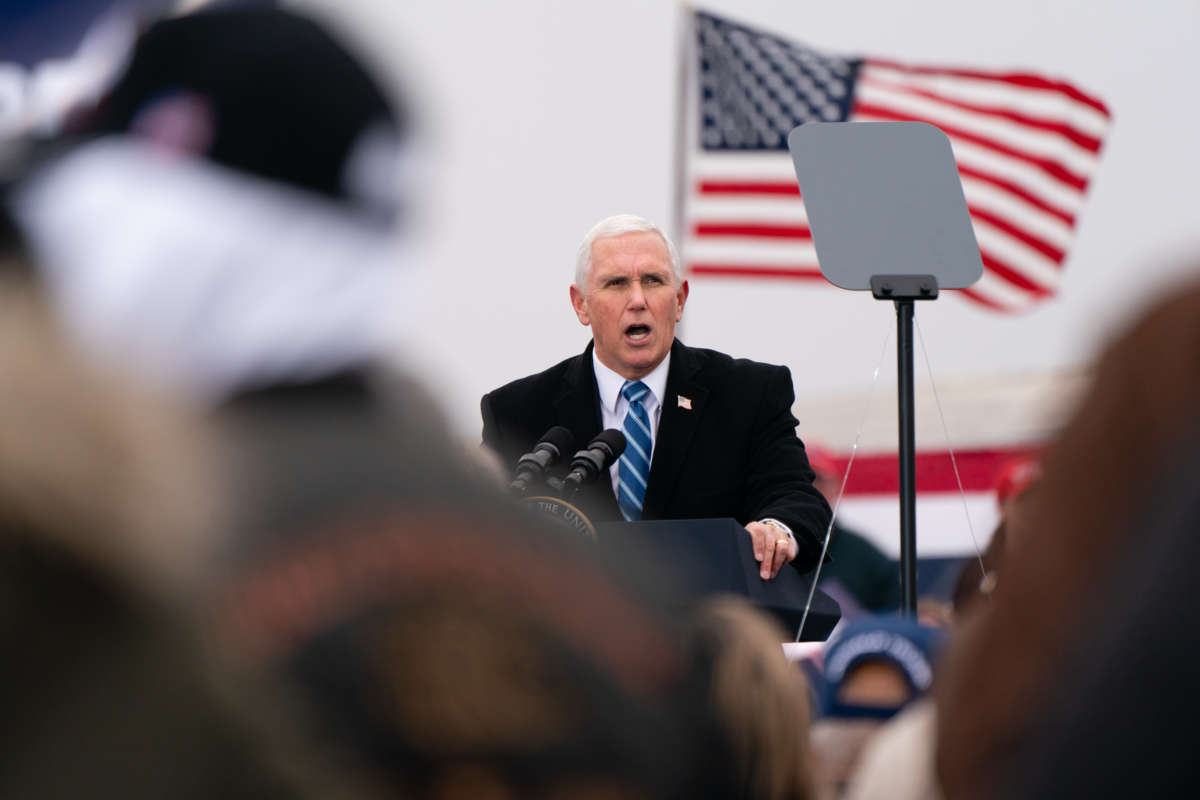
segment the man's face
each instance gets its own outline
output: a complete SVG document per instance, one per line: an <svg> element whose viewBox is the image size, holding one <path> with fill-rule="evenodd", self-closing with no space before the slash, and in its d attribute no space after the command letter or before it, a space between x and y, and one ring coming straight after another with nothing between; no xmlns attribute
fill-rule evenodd
<svg viewBox="0 0 1200 800"><path fill-rule="evenodd" d="M687 281L676 287L666 244L656 232L628 232L618 236L597 240L592 246L591 270L585 287L572 286L570 292L572 303L580 322L592 328L596 353L601 362L628 380L640 379L653 370L667 354L673 341L675 325L680 319L688 293Z"/></svg>

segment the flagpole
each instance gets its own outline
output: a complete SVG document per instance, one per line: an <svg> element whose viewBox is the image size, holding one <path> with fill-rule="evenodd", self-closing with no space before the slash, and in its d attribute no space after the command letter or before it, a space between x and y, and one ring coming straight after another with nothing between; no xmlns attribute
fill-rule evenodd
<svg viewBox="0 0 1200 800"><path fill-rule="evenodd" d="M686 2L679 5L679 24L677 28L677 45L675 117L675 150L673 183L674 191L671 228L670 233L682 261L685 233L686 163L688 144L688 132L687 119L690 76L689 64L693 53L695 11L692 5ZM682 330L682 319L677 325L677 331ZM684 265L680 264L681 273Z"/></svg>

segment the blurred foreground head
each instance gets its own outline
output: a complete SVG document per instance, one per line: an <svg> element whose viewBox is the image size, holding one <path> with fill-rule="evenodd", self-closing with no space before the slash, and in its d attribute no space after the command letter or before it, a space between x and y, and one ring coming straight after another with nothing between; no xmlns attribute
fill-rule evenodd
<svg viewBox="0 0 1200 800"><path fill-rule="evenodd" d="M149 591L183 594L195 589L203 566L214 554L213 530L224 522L216 455L204 429L158 396L133 383L116 380L88 362L63 332L39 289L25 277L25 266L0 264L0 374L5 375L5 389L0 394L0 532L9 544L29 537L62 550ZM0 256L0 262L11 262L12 256Z"/></svg>
<svg viewBox="0 0 1200 800"><path fill-rule="evenodd" d="M1064 690L1079 700L1077 686L1102 686L1099 676L1121 674L1115 663L1128 655L1143 656L1131 642L1142 630L1115 627L1119 615L1128 622L1143 605L1148 612L1142 620L1149 631L1178 647L1195 640L1162 628L1172 620L1192 618L1195 591L1178 589L1180 575L1131 571L1152 552L1160 554L1195 538L1195 528L1186 521L1162 519L1163 511L1187 498L1179 479L1195 487L1195 471L1181 472L1180 463L1195 463L1196 413L1200 401L1200 286L1195 282L1177 287L1116 336L1099 357L1089 390L1056 441L1046 451L1040 480L1022 500L1023 527L1005 543L1003 574L988 603L977 604L948 651L937 691L939 736L938 769L947 798L990 796L1024 756L1026 769L1042 755L1029 749L1038 731L1063 725ZM1190 686L1158 680L1166 673L1152 668L1124 687L1130 697L1156 691L1156 719L1188 717L1167 695L1177 688L1183 698L1195 695ZM1146 750L1169 753L1170 737L1142 727L1121 738ZM1081 742L1097 743L1101 730L1124 732L1128 725L1115 713L1107 724L1073 727ZM1119 759L1086 758L1094 777L1129 764L1127 746ZM1115 706L1117 692L1096 693L1085 702L1137 713L1127 701ZM1119 635L1120 655L1102 649L1097 632ZM1142 780L1166 774L1154 766L1128 771ZM1191 583L1194 561L1176 556L1174 562ZM1081 663L1080 653L1105 652L1105 657ZM1137 791L1155 795L1148 782ZM1194 650L1177 662L1190 663ZM1071 796L1051 790L1043 796Z"/></svg>
<svg viewBox="0 0 1200 800"><path fill-rule="evenodd" d="M213 555L212 533L222 519L214 464L204 431L157 396L97 371L75 350L20 265L4 264L0 271L0 371L7 383L0 395L0 636L5 654L0 660L0 739L4 751L0 795L6 798L88 797L298 797L341 796L309 749L292 749L286 726L275 725L273 705L260 695L252 696L203 647L181 611L200 589L203 566Z"/></svg>
<svg viewBox="0 0 1200 800"><path fill-rule="evenodd" d="M731 762L698 679L683 651L683 628L653 600L654 591L602 559L588 542L562 536L501 507L479 514L480 498L463 494L459 509L381 509L293 541L239 571L219 620L236 650L290 679L310 702L318 731L354 751L366 767L408 797L667 797L730 796Z"/></svg>
<svg viewBox="0 0 1200 800"><path fill-rule="evenodd" d="M728 796L747 798L814 798L814 764L809 745L812 711L807 680L802 672L785 657L779 643L788 637L776 623L741 597L725 596L711 599L699 608L693 621L692 646L697 655L697 665L709 683L709 697L727 747L732 753L736 791Z"/></svg>
<svg viewBox="0 0 1200 800"><path fill-rule="evenodd" d="M216 402L248 388L313 380L376 361L382 348L381 327L396 301L395 238L405 120L352 54L313 20L272 8L221 8L157 22L138 39L124 73L74 136L40 154L11 189L8 199L46 286L70 329L96 356L146 374L204 402Z"/></svg>

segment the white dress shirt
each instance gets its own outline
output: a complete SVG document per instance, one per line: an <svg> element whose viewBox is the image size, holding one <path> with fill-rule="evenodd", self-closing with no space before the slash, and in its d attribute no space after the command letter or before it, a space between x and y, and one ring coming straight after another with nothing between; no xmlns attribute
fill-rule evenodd
<svg viewBox="0 0 1200 800"><path fill-rule="evenodd" d="M602 419L602 429L621 429L630 405L621 392L626 379L602 363L593 350L593 365L597 383ZM650 391L641 401L651 423L651 464L653 457L653 449L657 439L657 430L661 418L662 404L670 362L670 351L648 376L640 378ZM618 460L610 468L611 480L615 496L618 490Z"/></svg>

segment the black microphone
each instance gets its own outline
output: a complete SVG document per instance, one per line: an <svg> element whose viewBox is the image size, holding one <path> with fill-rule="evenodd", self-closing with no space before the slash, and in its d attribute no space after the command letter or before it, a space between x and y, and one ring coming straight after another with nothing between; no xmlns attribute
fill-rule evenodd
<svg viewBox="0 0 1200 800"><path fill-rule="evenodd" d="M626 438L620 430L609 429L600 433L587 445L586 449L577 452L571 462L571 470L563 480L563 496L576 492L583 485L596 479L598 475L602 474L619 458L626 448Z"/></svg>
<svg viewBox="0 0 1200 800"><path fill-rule="evenodd" d="M561 459L574 445L574 437L570 430L562 426L555 426L548 430L537 443L532 451L522 456L517 462L514 479L510 485L510 491L518 495L525 495L532 482L544 478L546 469Z"/></svg>

